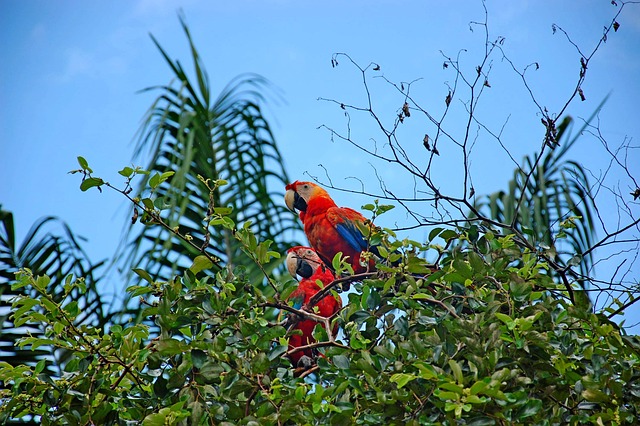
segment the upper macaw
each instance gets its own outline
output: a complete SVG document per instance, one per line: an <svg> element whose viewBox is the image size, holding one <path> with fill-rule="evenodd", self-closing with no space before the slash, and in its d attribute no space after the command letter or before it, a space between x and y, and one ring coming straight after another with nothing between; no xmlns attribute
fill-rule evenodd
<svg viewBox="0 0 640 426"><path fill-rule="evenodd" d="M331 265L334 257L338 252L342 252L343 256L348 256L348 260L356 274L372 270L376 262L371 258L363 264L360 259L360 255L364 251L372 249L376 252L375 247L370 247L360 228L365 224L366 218L360 213L350 208L338 207L326 191L315 183L297 181L286 185L285 202L288 208L293 211L299 210L299 216L304 226L304 231L311 245L326 264Z"/></svg>
<svg viewBox="0 0 640 426"><path fill-rule="evenodd" d="M308 304L311 298L323 288L317 283L318 279L324 287L335 280L333 273L327 268L314 250L308 247L297 246L289 249L286 260L287 269L294 278L298 276L302 277L297 287L287 299L293 302L293 308L299 309ZM302 334L292 334L289 339L289 349L308 345L316 341L312 334L314 329L318 322L310 319L302 319L295 325L294 330L300 330ZM328 294L318 301L314 310L317 315L328 318L340 310L342 306L342 301L338 295ZM290 358L294 366L298 366L302 357L306 356L310 360L303 360L302 365L309 366L314 354L313 349L306 349L290 354ZM332 330L334 336L337 332L337 323Z"/></svg>

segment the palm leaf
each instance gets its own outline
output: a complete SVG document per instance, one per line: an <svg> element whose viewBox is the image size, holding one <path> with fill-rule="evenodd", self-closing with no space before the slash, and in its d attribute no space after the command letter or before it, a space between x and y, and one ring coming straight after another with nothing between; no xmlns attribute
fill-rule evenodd
<svg viewBox="0 0 640 426"><path fill-rule="evenodd" d="M545 156L536 163L536 157L526 156L523 160L522 166L515 170L507 191L501 191L479 198L476 204L477 211L497 221L513 226L525 234L536 247L553 247L559 250L554 259L564 265L575 256L581 259L579 265L581 277L586 277L592 272L593 264L592 253L582 259L582 254L591 246L595 236L594 227L594 217L595 203L590 191L590 184L586 171L579 163L566 159L567 153L603 105L604 100L595 112L575 134L571 134L572 120L567 116L558 127L558 135L559 147L549 150ZM574 228L562 228L561 223L573 217L580 217L573 222Z"/></svg>
<svg viewBox="0 0 640 426"><path fill-rule="evenodd" d="M145 155L151 157L146 169L157 172L174 171L173 177L159 186L154 195L162 198L165 208L161 217L172 227L178 227L182 234L189 234L197 246L222 260L221 265L246 267L249 275L256 281L262 280L260 270L241 254L241 248L230 230L210 227L205 222L210 205L217 207L232 207L231 218L238 224L248 221L259 240L272 240L278 250L284 250L286 231L300 229L296 220L282 203L284 187L289 180L284 169L282 158L261 108L270 87L265 79L256 75L242 75L231 81L214 100L208 75L199 56L185 22L180 18L192 55L195 79L190 78L179 61L171 59L154 37L154 42L175 76L174 84L152 87L144 90L160 92L147 114L140 132L135 154L137 159ZM126 262L129 266L143 267L156 279L169 279L179 268L188 267L198 251L159 227L149 226L142 228L138 226L127 231L128 250ZM217 187L210 196L208 188L199 178L228 181L228 185ZM146 182L141 182L139 189L143 193ZM277 262L267 267L277 267Z"/></svg>
<svg viewBox="0 0 640 426"><path fill-rule="evenodd" d="M41 347L35 351L21 349L15 346L16 340L28 334L36 336L44 334L40 327L32 326L16 328L11 319L11 300L18 295L35 296L33 289L25 288L13 291L10 284L15 280L15 272L22 268L30 268L35 275L48 275L51 279L48 291L57 303L64 302L62 286L64 280L70 273L78 277L84 277L87 287L86 293L82 294L75 292L66 297L76 300L81 308L81 313L77 320L77 324L100 326L106 323L108 319L97 286L98 279L95 275L96 270L103 263L93 264L81 247L77 238L66 224L58 219L50 216L38 220L31 228L20 245L16 245L13 213L3 210L0 205L0 350L4 360L13 365L25 364L31 366L44 357L52 361L58 369L64 364L67 358L67 353L63 351L55 351L51 348Z"/></svg>

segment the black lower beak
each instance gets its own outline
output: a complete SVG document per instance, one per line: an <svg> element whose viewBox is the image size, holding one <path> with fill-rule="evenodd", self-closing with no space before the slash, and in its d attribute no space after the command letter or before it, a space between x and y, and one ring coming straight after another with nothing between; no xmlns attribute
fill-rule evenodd
<svg viewBox="0 0 640 426"><path fill-rule="evenodd" d="M297 210L302 211L306 211L307 205L306 201L297 193L295 193L294 196L294 206Z"/></svg>
<svg viewBox="0 0 640 426"><path fill-rule="evenodd" d="M297 260L296 269L296 274L304 278L308 278L312 276L313 274L313 270L311 266L308 262L301 258L298 258Z"/></svg>

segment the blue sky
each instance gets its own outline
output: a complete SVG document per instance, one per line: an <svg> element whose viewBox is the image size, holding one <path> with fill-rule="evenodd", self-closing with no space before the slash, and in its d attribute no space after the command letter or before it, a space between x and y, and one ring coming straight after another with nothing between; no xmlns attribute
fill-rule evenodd
<svg viewBox="0 0 640 426"><path fill-rule="evenodd" d="M85 156L97 175L118 184L117 171L131 162L134 136L155 95L137 92L145 87L168 83L172 75L148 35L152 33L171 56L189 62L187 44L176 15L182 9L216 91L240 73L255 72L271 80L281 95L266 107L291 179L308 179L308 174L323 177L325 167L334 184L358 190L360 184L349 176L361 178L372 192L378 189L375 171L398 193L412 186L400 169L377 163L345 143L332 139L322 124L342 131L346 126L343 111L320 97L361 105L364 94L359 73L342 58L338 67L331 67L332 53L345 52L362 66L374 61L381 66L380 74L395 82L413 81L412 92L423 107L438 116L444 108L444 99L454 76L451 69L442 69L443 55L456 56L459 51L466 71L473 71L483 48L483 33L477 25L472 32L468 23L485 19L480 1L351 1L297 2L285 0L224 2L191 0L81 1L7 0L0 2L0 160L0 203L15 214L18 235L24 235L36 218L53 214L68 222L74 231L88 239L87 250L95 260L109 257L116 251L128 213L123 199L110 191L80 193L78 177L66 173L77 167L76 156ZM504 51L518 68L537 61L541 69L527 76L539 102L552 112L557 111L573 89L579 69L579 55L562 34L551 30L553 22L563 28L584 52L590 52L618 9L606 0L575 2L489 0L489 39L505 36ZM587 118L605 96L611 95L599 117L603 136L615 148L640 134L640 5L629 5L619 19L620 28L599 50L590 64L583 89L587 100L574 102L567 111L575 118ZM503 128L503 140L516 161L538 149L543 129L534 104L508 64L495 55L488 88L479 104L478 117L495 131ZM595 176L605 176L601 208L609 230L617 225L618 209L607 188L613 188L625 195L633 189L631 179L614 164L596 139L587 137L570 154ZM477 139L471 167L476 193L483 194L504 188L516 165L496 142L481 136ZM443 145L434 172L441 187L455 194L461 192L461 163L454 150ZM380 78L371 81L376 108L388 124L402 105ZM352 116L353 136L366 143L380 137L368 115ZM408 120L402 135L417 145L411 155L423 155L424 122ZM639 179L640 149L628 150L626 162L634 178ZM358 207L372 200L336 192L337 204ZM615 259L598 266L604 278L615 269ZM408 218L399 213L382 226L401 226ZM464 122L449 124L454 132L464 130ZM637 261L626 279L640 274ZM630 213L638 217L638 203L630 205ZM633 310L635 322L640 321L640 306ZM464 109L461 100L453 99L458 111Z"/></svg>

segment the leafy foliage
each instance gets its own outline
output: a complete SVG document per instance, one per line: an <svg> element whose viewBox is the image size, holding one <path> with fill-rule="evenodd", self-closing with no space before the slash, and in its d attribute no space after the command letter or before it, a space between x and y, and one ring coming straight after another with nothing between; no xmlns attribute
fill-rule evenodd
<svg viewBox="0 0 640 426"><path fill-rule="evenodd" d="M251 221L253 230L259 238L273 241L281 249L286 231L301 228L282 204L274 201L281 199L283 187L289 180L282 165L283 161L261 108L270 85L258 75L243 75L230 82L214 100L208 76L185 23L181 18L192 56L195 78L191 80L179 61L171 59L154 37L155 43L175 76L177 84L148 88L161 92L147 114L136 149L138 157L149 151L151 159L146 169L151 172L140 184L140 193L149 184L157 208L170 228L178 228L182 234L189 235L191 243L173 237L169 230L155 227L129 228L129 248L128 263L130 267L142 268L155 277L169 279L179 266L187 266L200 249L222 260L223 264L238 265L245 261L230 231L225 228L209 227L209 223L228 217L237 222ZM258 280L262 272L245 263L251 276ZM126 168L120 173L128 177L133 173L133 168Z"/></svg>
<svg viewBox="0 0 640 426"><path fill-rule="evenodd" d="M428 264L416 254L435 246L405 240L391 243L389 249L403 249L408 255L398 267L381 266L378 273L354 285L356 291L347 295L348 303L337 319L344 333L339 342L325 346L314 375L296 378L287 356L286 327L271 320L274 308L285 308L277 296L266 296L259 285L250 283L242 267L199 279L188 268L172 279L129 288L130 295L144 298L144 318L153 318L160 331L152 336L148 325L113 325L106 334L93 327L76 328L73 323L80 310L74 302L56 303L48 292L48 278L23 270L14 289L31 286L39 293L35 298L19 297L13 305L15 322L47 324L45 338L24 338L21 345L35 348L43 344L67 348L75 355L66 366L64 379L41 375L41 364L30 367L0 363L0 380L12 387L3 396L2 414L16 418L28 414L40 415L46 425L60 422L110 424L141 420L147 425L182 424L500 424L633 424L640 414L640 340L622 334L609 319L565 302L566 289L546 274L547 265L534 254L516 246L509 235L500 237L473 229L457 231L434 228L431 241L466 241L442 250L442 269L428 276ZM254 263L265 265L275 254L257 240L249 226L241 226L232 234ZM279 294L292 284L274 276L268 276ZM83 281L67 280L64 291L83 290ZM318 338L325 333L317 327Z"/></svg>

